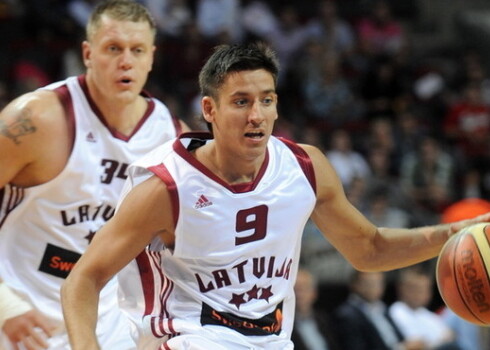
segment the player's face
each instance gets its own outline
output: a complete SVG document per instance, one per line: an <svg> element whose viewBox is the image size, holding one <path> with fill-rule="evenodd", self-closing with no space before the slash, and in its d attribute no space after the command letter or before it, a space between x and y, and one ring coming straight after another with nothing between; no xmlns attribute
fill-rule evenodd
<svg viewBox="0 0 490 350"><path fill-rule="evenodd" d="M277 96L272 75L264 69L250 70L233 73L228 75L219 91L218 101L208 98L203 98L203 110L206 121L213 123L213 132L215 140L223 147L228 147L236 156L248 159L254 159L265 154L266 145L273 129L274 123L278 116L277 109Z"/></svg>
<svg viewBox="0 0 490 350"><path fill-rule="evenodd" d="M154 50L155 50L153 33L148 23L144 22L118 21L103 15L100 25L89 42L83 42L83 52L84 62L87 68L87 77L90 87L96 91L91 91L95 98L117 99L132 102L141 91L152 68Z"/></svg>

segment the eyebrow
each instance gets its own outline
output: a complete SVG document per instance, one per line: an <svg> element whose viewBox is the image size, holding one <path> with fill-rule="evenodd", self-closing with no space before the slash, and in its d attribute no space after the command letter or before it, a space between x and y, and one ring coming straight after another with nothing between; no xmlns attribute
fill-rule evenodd
<svg viewBox="0 0 490 350"><path fill-rule="evenodd" d="M236 96L246 96L251 94L246 92L236 91L238 92L235 92L230 95L231 97ZM269 89L267 90L261 91L260 94L265 94L276 93L276 90L274 89Z"/></svg>

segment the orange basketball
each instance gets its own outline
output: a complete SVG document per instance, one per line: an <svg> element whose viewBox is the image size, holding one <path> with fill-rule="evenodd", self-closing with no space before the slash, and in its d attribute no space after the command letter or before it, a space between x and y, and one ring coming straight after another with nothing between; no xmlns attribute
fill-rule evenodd
<svg viewBox="0 0 490 350"><path fill-rule="evenodd" d="M449 239L442 249L437 260L436 273L436 280L439 292L444 302L451 310L464 319L472 323L480 325L490 325L490 240L490 223L480 223L466 227Z"/></svg>

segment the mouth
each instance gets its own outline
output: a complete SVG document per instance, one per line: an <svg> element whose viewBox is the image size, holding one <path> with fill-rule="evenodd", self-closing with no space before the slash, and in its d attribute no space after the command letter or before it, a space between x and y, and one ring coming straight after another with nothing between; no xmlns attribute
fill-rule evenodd
<svg viewBox="0 0 490 350"><path fill-rule="evenodd" d="M266 135L262 132L259 131L255 132L251 132L245 133L245 137L258 140L263 138Z"/></svg>
<svg viewBox="0 0 490 350"><path fill-rule="evenodd" d="M132 79L128 78L124 77L126 78L122 78L118 80L118 83L125 86L129 86L133 81Z"/></svg>

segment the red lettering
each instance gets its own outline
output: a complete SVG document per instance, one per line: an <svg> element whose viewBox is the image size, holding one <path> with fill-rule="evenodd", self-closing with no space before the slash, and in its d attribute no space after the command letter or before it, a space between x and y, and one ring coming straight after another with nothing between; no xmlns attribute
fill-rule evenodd
<svg viewBox="0 0 490 350"><path fill-rule="evenodd" d="M62 271L71 271L73 268L75 264L76 263L70 262L62 261L61 257L57 256L53 256L51 259L50 267L55 268L53 269L58 269Z"/></svg>

